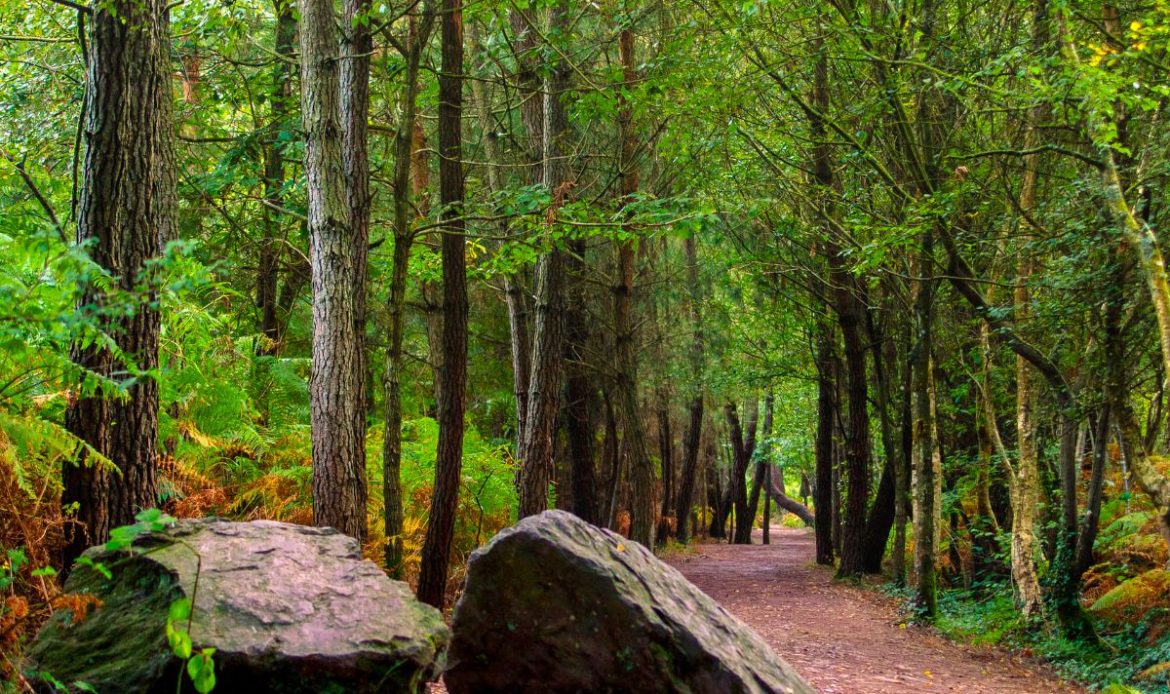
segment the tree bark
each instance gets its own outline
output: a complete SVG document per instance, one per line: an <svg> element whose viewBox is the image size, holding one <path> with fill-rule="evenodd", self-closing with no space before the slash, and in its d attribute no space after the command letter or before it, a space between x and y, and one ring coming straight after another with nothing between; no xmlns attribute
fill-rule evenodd
<svg viewBox="0 0 1170 694"><path fill-rule="evenodd" d="M899 497L898 492L901 488L898 478L904 468L900 450L894 437L894 424L890 411L892 407L891 388L885 362L887 339L872 310L866 313L867 330L873 358L877 395L876 403L881 427L881 438L885 460L878 490L865 525L865 545L863 565L865 573L880 574L890 531L897 519L896 507ZM895 353L891 340L889 353Z"/></svg>
<svg viewBox="0 0 1170 694"><path fill-rule="evenodd" d="M815 526L816 522L816 517L811 510L799 502L787 496L785 491L780 484L775 480L782 475L782 470L777 468L769 485L771 492L772 498L780 508L792 513L798 517L804 522L806 526Z"/></svg>
<svg viewBox="0 0 1170 694"><path fill-rule="evenodd" d="M92 11L86 100L84 178L78 207L77 242L87 244L91 259L113 277L118 291L136 293L138 306L117 308L105 289L92 283L83 287L77 310L98 312L97 320L122 357L92 342L74 342L70 358L82 369L125 384L125 393L85 392L67 405L65 420L67 429L87 445L74 461L64 464L62 503L67 510L76 505L75 522L67 525L62 567L66 570L88 545L105 541L112 527L132 523L137 511L157 505L156 457L159 387L153 372L158 368L160 318L157 306L157 284L148 264L160 254L163 241L176 234L176 168L173 142L169 18L165 0L117 0L96 5ZM99 456L118 466L116 474Z"/></svg>
<svg viewBox="0 0 1170 694"><path fill-rule="evenodd" d="M365 274L363 244L351 222L345 161L338 42L331 2L327 0L301 0L302 117L306 140L304 157L307 183L313 317L312 371L310 385L313 474L313 516L315 525L333 527L361 541L366 534L364 383L361 304Z"/></svg>
<svg viewBox="0 0 1170 694"><path fill-rule="evenodd" d="M657 405L656 412L658 427L659 450L661 466L662 495L657 537L657 542L662 545L675 533L669 520L674 511L674 477L673 442L671 431L669 404L669 396L664 386L659 386L656 390Z"/></svg>
<svg viewBox="0 0 1170 694"><path fill-rule="evenodd" d="M728 402L724 409L732 450L731 478L729 486L730 506L734 509L735 515L732 540L734 544L750 544L751 540L750 536L752 517L749 513L746 476L752 454L748 447L734 403ZM759 406L753 397L749 402L749 406L753 408Z"/></svg>
<svg viewBox="0 0 1170 694"><path fill-rule="evenodd" d="M522 461L519 515L523 517L539 513L547 508L548 488L553 466L556 419L564 367L564 250L554 247L540 258L536 274L536 303L524 444L522 448ZM568 115L564 100L568 85L568 68L559 56L549 66L544 107L544 147L543 182L553 199L545 221L550 234L555 228L559 208L565 204L570 187L565 145L568 126ZM561 34L568 19L568 9L564 2L557 2L550 15L550 32Z"/></svg>
<svg viewBox="0 0 1170 694"><path fill-rule="evenodd" d="M403 558L403 530L404 514L401 483L402 419L401 385L403 368L403 342L405 327L406 293L410 258L414 241L414 231L411 226L412 206L411 170L416 158L413 149L415 129L417 125L417 103L421 57L429 38L435 15L428 2L423 8L421 20L412 15L407 19L409 26L406 47L403 91L400 103L400 119L395 136L394 187L394 228L390 291L388 304L389 332L385 358L383 389L384 400L383 425L383 493L385 533L387 540L384 557L386 568L394 578L400 578Z"/></svg>
<svg viewBox="0 0 1170 694"><path fill-rule="evenodd" d="M464 402L466 389L468 300L466 282L465 223L463 216L464 191L461 124L463 97L463 32L461 0L442 0L440 7L441 25L441 72L439 78L439 167L443 230L441 245L443 288L443 345L444 363L440 374L439 429L435 468L435 482L419 577L418 597L423 602L441 608L444 600L459 495L464 429Z"/></svg>
<svg viewBox="0 0 1170 694"><path fill-rule="evenodd" d="M932 363L934 295L934 279L926 275L931 272L934 260L933 245L933 230L925 230L922 235L917 273L923 275L916 288L915 307L916 342L913 355L914 383L914 425L913 430L915 477L915 559L917 578L916 594L919 605L928 619L933 619L937 614L937 527L936 500L935 434L936 426L934 421Z"/></svg>
<svg viewBox="0 0 1170 694"><path fill-rule="evenodd" d="M614 289L615 354L619 411L622 418L624 439L631 458L631 487L632 491L631 538L647 547L654 547L654 468L647 449L645 432L641 417L637 394L637 363L634 347L635 336L632 315L635 240L619 241L617 283ZM638 78L635 67L634 38L630 28L624 28L619 35L619 50L624 84L619 85L619 125L621 145L620 168L620 191L623 203L630 201L638 191L639 181L635 157L637 145L632 116L632 109L625 95L625 86L633 86ZM627 224L623 230L631 237L637 232Z"/></svg>
<svg viewBox="0 0 1170 694"><path fill-rule="evenodd" d="M762 441L757 455L747 513L754 522L758 509L762 489L766 495L770 487L765 478L771 465L771 442L774 413L774 396L770 389L765 398L762 434Z"/></svg>
<svg viewBox="0 0 1170 694"><path fill-rule="evenodd" d="M256 303L260 313L260 328L263 339L257 344L257 355L275 355L279 349L284 329L284 318L278 310L279 263L283 255L282 214L285 180L282 132L289 127L293 101L291 72L295 63L296 22L293 12L293 0L273 0L276 14L275 39L276 58L270 94L270 122L264 150L264 232L259 253L256 295Z"/></svg>
<svg viewBox="0 0 1170 694"><path fill-rule="evenodd" d="M703 376L704 341L701 317L697 241L692 235L684 240L687 266L687 281L689 288L687 294L688 312L691 324L691 343L688 352L690 375L692 380L690 402L688 408L689 417L683 445L683 458L676 512L676 535L679 542L686 543L689 537L688 529L696 481L704 411Z"/></svg>
<svg viewBox="0 0 1170 694"><path fill-rule="evenodd" d="M861 334L863 315L863 288L853 273L848 270L844 253L836 238L835 182L833 177L830 146L824 121L829 111L828 76L828 62L822 57L815 66L813 101L816 107L811 124L815 142L813 169L820 196L820 213L823 229L823 247L828 261L830 297L843 337L848 409L848 419L845 432L846 481L847 489L843 518L842 545L838 576L849 577L860 575L864 571L866 510L868 502L870 479L871 443L869 430L868 391L865 344Z"/></svg>
<svg viewBox="0 0 1170 694"><path fill-rule="evenodd" d="M513 51L517 57L516 88L520 96L521 120L525 127L526 159L530 164L528 179L532 184L542 182L545 158L544 125L544 100L541 80L538 73L537 32L525 10L514 7L509 11L509 22L514 36ZM524 450L528 412L528 404L532 363L532 339L529 332L529 312L525 285L519 277L510 273L504 275L505 297L509 315L509 329L517 419L515 457L522 462L525 458Z"/></svg>
<svg viewBox="0 0 1170 694"><path fill-rule="evenodd" d="M1093 459L1088 494L1086 512L1078 539L1077 552L1072 579L1079 586L1084 573L1093 565L1093 548L1098 531L1101 505L1103 497L1105 471L1108 460L1108 442L1110 431L1111 415L1107 403L1100 411L1093 443Z"/></svg>
<svg viewBox="0 0 1170 694"><path fill-rule="evenodd" d="M836 408L835 403L834 363L832 351L832 326L824 316L818 320L817 352L816 359L818 394L817 399L817 420L815 442L815 475L814 506L816 510L815 534L816 540L816 562L830 567L834 562L833 521L834 454L833 431Z"/></svg>
<svg viewBox="0 0 1170 694"><path fill-rule="evenodd" d="M371 398L366 388L369 373L366 343L367 296L369 237L371 208L368 139L370 58L373 48L370 22L371 0L344 0L343 5L339 83L341 96L342 152L353 251L355 276L352 280L354 333L356 344L353 348L359 384L359 415L362 434L361 459L364 496L365 447L364 442L365 416ZM365 525L363 502L363 538Z"/></svg>

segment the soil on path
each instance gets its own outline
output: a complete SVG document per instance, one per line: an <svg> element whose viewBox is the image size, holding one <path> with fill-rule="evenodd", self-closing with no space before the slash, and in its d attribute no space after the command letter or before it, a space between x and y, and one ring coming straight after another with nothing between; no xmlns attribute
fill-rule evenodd
<svg viewBox="0 0 1170 694"><path fill-rule="evenodd" d="M967 694L1047 694L1084 691L1014 656L994 649L962 646L949 641L928 629L900 626L899 615L892 601L870 590L834 583L830 569L814 565L815 547L812 531L773 527L770 545L699 544L698 554L673 558L669 562L720 604L756 630L778 654L798 670L817 690L826 694L903 694L909 692L961 692Z"/></svg>

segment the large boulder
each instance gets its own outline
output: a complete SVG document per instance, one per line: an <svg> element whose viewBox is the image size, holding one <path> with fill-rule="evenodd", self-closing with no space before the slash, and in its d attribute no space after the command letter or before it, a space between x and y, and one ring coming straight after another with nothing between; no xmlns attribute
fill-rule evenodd
<svg viewBox="0 0 1170 694"><path fill-rule="evenodd" d="M45 626L28 652L30 669L49 673L60 683L85 682L101 693L174 692L182 664L171 653L165 632L169 606L179 598L194 596L190 634L195 648L213 647L218 692L415 692L441 668L441 655L450 634L437 611L416 601L405 583L390 580L375 564L361 559L358 542L336 531L267 521L243 523L205 520L181 521L168 530L138 538L131 551L108 552L94 547L84 555L109 570L111 579L86 566L78 566L67 580L66 591L96 595L102 606L78 623L61 613Z"/></svg>
<svg viewBox="0 0 1170 694"><path fill-rule="evenodd" d="M450 692L611 692L615 691L716 693L749 692L812 693L812 689L750 629L641 545L561 511L548 511L505 530L472 555L464 594L455 608L452 643L444 680Z"/></svg>

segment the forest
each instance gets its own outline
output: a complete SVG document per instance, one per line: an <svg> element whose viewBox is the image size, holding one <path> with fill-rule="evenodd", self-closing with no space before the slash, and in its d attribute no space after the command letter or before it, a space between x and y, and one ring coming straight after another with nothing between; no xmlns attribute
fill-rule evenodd
<svg viewBox="0 0 1170 694"><path fill-rule="evenodd" d="M20 657L48 616L79 600L63 583L84 551L161 512L167 518L263 519L337 528L424 603L449 611L462 592L470 554L519 520L558 508L675 561L808 534L816 555L790 560L833 586L861 586L897 606L899 623L1000 652L1023 653L1066 682L1114 692L1170 692L1170 283L1163 254L1170 214L1162 194L1170 172L1170 3L1165 0L478 0L0 0L0 550L0 691L32 691ZM786 593L765 592L783 613Z"/></svg>

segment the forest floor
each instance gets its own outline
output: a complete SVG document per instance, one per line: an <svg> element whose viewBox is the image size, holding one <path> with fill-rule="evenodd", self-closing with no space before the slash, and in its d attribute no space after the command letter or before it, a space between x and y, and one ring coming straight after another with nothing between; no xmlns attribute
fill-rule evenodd
<svg viewBox="0 0 1170 694"><path fill-rule="evenodd" d="M755 629L773 649L823 694L901 694L920 691L959 692L966 694L1051 694L1057 692L1083 692L1079 687L1064 683L1035 663L997 649L969 647L951 642L928 628L905 626L894 601L870 589L834 582L832 570L815 565L815 540L810 530L772 527L770 545L703 544L695 546L697 553L677 556L669 559L686 577L731 612Z"/></svg>

